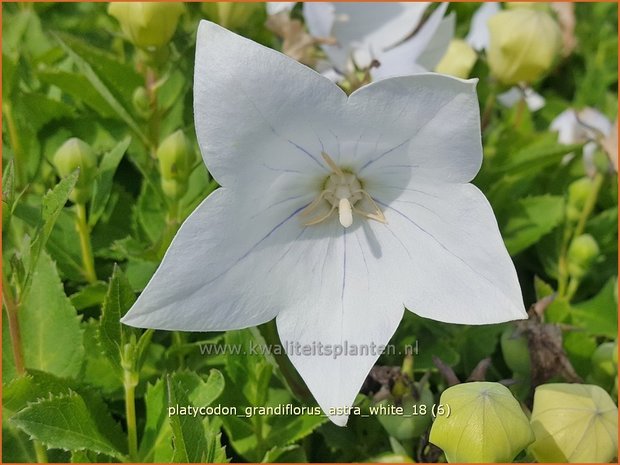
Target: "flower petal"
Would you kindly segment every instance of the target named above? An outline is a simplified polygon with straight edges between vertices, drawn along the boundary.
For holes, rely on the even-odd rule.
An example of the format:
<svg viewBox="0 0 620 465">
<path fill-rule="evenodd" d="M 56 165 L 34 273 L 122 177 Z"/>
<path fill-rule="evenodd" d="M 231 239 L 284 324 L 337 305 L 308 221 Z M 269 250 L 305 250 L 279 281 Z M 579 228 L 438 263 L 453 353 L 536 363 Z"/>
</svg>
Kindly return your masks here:
<svg viewBox="0 0 620 465">
<path fill-rule="evenodd" d="M 194 87 L 194 101 L 196 130 L 203 158 L 213 176 L 226 188 L 247 183 L 257 184 L 254 174 L 255 169 L 267 166 L 285 170 L 302 170 L 309 173 L 327 173 L 320 154 L 327 142 L 322 141 L 341 118 L 340 114 L 347 95 L 334 84 L 311 69 L 277 52 L 228 31 L 213 23 L 201 21 L 198 31 Z"/>
<path fill-rule="evenodd" d="M 370 153 L 364 162 L 355 167 L 360 176 L 370 178 L 376 173 L 391 173 L 403 179 L 402 172 L 406 167 L 413 168 L 410 175 L 421 181 L 432 179 L 439 182 L 468 182 L 477 174 L 482 162 L 482 148 L 480 132 L 479 106 L 475 88 L 476 80 L 463 80 L 446 76 L 429 73 L 382 80 L 361 88 L 350 96 L 348 104 L 352 114 L 359 115 L 360 121 L 357 126 L 367 132 L 364 138 L 372 141 L 374 134 L 379 134 L 382 141 L 390 141 L 389 147 Z"/>
<path fill-rule="evenodd" d="M 433 69 L 445 52 L 454 34 L 454 27 L 455 19 L 454 14 L 447 18 L 443 18 L 449 3 L 442 3 L 431 15 L 414 36 L 402 43 L 376 56 L 381 66 L 371 69 L 373 80 L 377 80 L 395 76 L 402 76 L 420 73 Z"/>
<path fill-rule="evenodd" d="M 396 238 L 400 244 L 400 250 L 396 252 L 385 245 L 383 261 L 393 267 L 392 278 L 401 287 L 400 294 L 407 308 L 422 316 L 445 322 L 469 324 L 488 324 L 526 318 L 521 291 L 514 266 L 504 245 L 491 208 L 483 194 L 472 184 L 434 184 L 417 182 L 401 192 L 400 196 L 388 203 L 382 199 L 394 193 L 387 189 L 377 189 L 371 193 L 384 212 L 387 225 L 373 225 L 380 244 L 389 244 L 390 238 Z M 386 265 L 386 273 L 390 272 Z"/>
<path fill-rule="evenodd" d="M 280 275 L 268 276 L 283 250 L 300 237 L 304 228 L 296 214 L 312 200 L 313 193 L 306 195 L 302 192 L 266 200 L 249 198 L 246 192 L 235 192 L 222 188 L 217 190 L 202 203 L 181 226 L 158 269 L 122 322 L 131 326 L 171 330 L 200 331 L 213 331 L 235 329 L 257 325 L 273 319 L 283 306 L 280 288 L 266 278 L 283 279 Z"/>
<path fill-rule="evenodd" d="M 297 305 L 284 309 L 277 317 L 277 327 L 290 359 L 303 378 L 321 407 L 337 425 L 345 426 L 348 416 L 343 410 L 352 405 L 368 373 L 380 354 L 380 346 L 388 343 L 402 318 L 404 307 L 398 295 L 391 293 L 387 281 L 390 277 L 379 273 L 385 269 L 381 258 L 371 251 L 377 245 L 373 236 L 368 236 L 367 223 L 357 217 L 352 228 L 344 229 L 334 217 L 326 227 L 331 230 L 330 239 L 309 245 L 304 256 L 310 267 L 306 279 L 314 291 Z M 398 267 L 398 262 L 390 262 L 394 270 Z"/>
<path fill-rule="evenodd" d="M 486 2 L 479 7 L 473 15 L 469 32 L 465 40 L 470 44 L 473 49 L 480 51 L 486 49 L 489 44 L 489 30 L 487 24 L 488 19 L 500 11 L 499 3 L 495 2 Z"/>
<path fill-rule="evenodd" d="M 353 53 L 357 64 L 361 67 L 369 66 L 371 58 L 403 40 L 415 29 L 429 4 L 428 2 L 398 2 L 352 3 L 335 2 L 330 4 L 326 4 L 322 2 L 309 2 L 304 4 L 304 14 L 310 33 L 316 37 L 322 37 L 331 36 L 337 40 L 338 45 L 326 45 L 322 47 L 336 68 L 342 72 L 346 71 L 348 61 Z M 329 7 L 334 8 L 330 14 Z M 330 31 L 326 36 L 325 31 Z"/>
</svg>

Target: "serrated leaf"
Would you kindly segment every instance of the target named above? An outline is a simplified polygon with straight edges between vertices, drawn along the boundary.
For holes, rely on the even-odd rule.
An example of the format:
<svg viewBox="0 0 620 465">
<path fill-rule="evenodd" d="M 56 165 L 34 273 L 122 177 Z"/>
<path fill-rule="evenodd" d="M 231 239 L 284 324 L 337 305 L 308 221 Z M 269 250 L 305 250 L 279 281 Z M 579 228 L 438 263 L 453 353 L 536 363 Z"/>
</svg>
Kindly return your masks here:
<svg viewBox="0 0 620 465">
<path fill-rule="evenodd" d="M 135 301 L 135 295 L 120 267 L 115 266 L 109 283 L 108 288 L 102 309 L 102 314 L 99 325 L 98 338 L 103 352 L 112 363 L 119 375 L 122 369 L 121 364 L 121 354 L 122 336 L 120 319 L 129 309 Z"/>
<path fill-rule="evenodd" d="M 82 343 L 82 331 L 79 324 L 80 318 L 65 293 L 55 265 L 44 251 L 40 256 L 37 266 L 32 275 L 32 285 L 29 293 L 21 305 L 19 316 L 25 367 L 43 370 L 61 377 L 69 377 L 78 375 L 84 356 L 84 349 Z"/>
<path fill-rule="evenodd" d="M 560 196 L 542 195 L 544 196 L 534 196 L 521 199 L 516 203 L 507 224 L 502 229 L 503 236 L 507 249 L 511 255 L 515 255 L 530 246 L 534 244 L 545 235 L 552 231 L 561 221 L 563 217 L 564 199 Z"/>
<path fill-rule="evenodd" d="M 127 137 L 113 148 L 111 151 L 104 154 L 99 165 L 97 174 L 94 185 L 93 196 L 90 207 L 89 218 L 89 224 L 91 227 L 95 225 L 103 213 L 109 198 L 112 190 L 113 178 L 119 164 L 128 147 L 131 142 L 131 138 Z"/>
<path fill-rule="evenodd" d="M 25 408 L 31 403 L 48 399 L 52 396 L 68 395 L 72 391 L 83 399 L 100 432 L 118 451 L 125 452 L 126 448 L 126 441 L 120 425 L 112 418 L 109 407 L 102 399 L 100 394 L 92 388 L 72 379 L 60 378 L 38 370 L 29 370 L 26 375 L 16 379 L 5 387 L 3 391 L 3 418 L 7 418 Z"/>
<path fill-rule="evenodd" d="M 85 286 L 69 297 L 76 310 L 82 310 L 91 307 L 98 306 L 102 304 L 106 295 L 108 286 L 104 282 L 99 281 Z"/>
<path fill-rule="evenodd" d="M 557 143 L 554 136 L 550 134 L 545 134 L 541 139 L 517 151 L 508 158 L 503 159 L 494 169 L 499 173 L 508 173 L 512 175 L 523 173 L 535 172 L 551 165 L 557 165 L 565 155 L 582 149 L 583 144 L 579 144 L 565 145 Z"/>
<path fill-rule="evenodd" d="M 29 253 L 29 260 L 27 277 L 22 289 L 21 300 L 26 299 L 32 279 L 32 276 L 35 269 L 41 253 L 45 246 L 59 215 L 67 201 L 79 175 L 77 169 L 74 173 L 63 179 L 51 190 L 46 193 L 42 201 L 41 217 L 37 231 L 32 241 Z"/>
<path fill-rule="evenodd" d="M 172 434 L 174 447 L 173 462 L 180 463 L 188 462 L 195 463 L 203 462 L 203 454 L 208 448 L 204 427 L 200 418 L 189 415 L 173 415 L 169 417 L 172 430 Z M 167 378 L 168 401 L 168 405 L 172 407 L 178 405 L 185 406 L 190 405 L 188 393 L 189 389 L 182 380 L 173 375 Z"/>
<path fill-rule="evenodd" d="M 163 380 L 159 379 L 154 385 L 148 385 L 145 398 L 146 408 L 146 421 L 143 438 L 140 445 L 139 457 L 143 462 L 171 462 L 174 451 L 171 446 L 172 431 L 167 410 L 169 405 Z M 224 377 L 218 370 L 212 369 L 206 381 L 194 372 L 181 372 L 173 374 L 176 383 L 183 386 L 188 402 L 187 404 L 178 403 L 184 406 L 189 405 L 200 407 L 210 406 L 221 394 L 224 388 Z M 219 428 L 208 427 L 205 425 L 206 442 L 210 449 L 204 451 L 207 456 L 211 453 L 217 455 L 217 449 L 212 442 L 217 440 L 217 445 L 220 445 L 218 436 Z M 201 422 L 203 417 L 197 417 Z"/>
<path fill-rule="evenodd" d="M 123 459 L 123 454 L 118 450 L 103 436 L 84 401 L 77 393 L 71 391 L 67 394 L 48 398 L 29 405 L 18 413 L 11 419 L 11 423 L 15 425 L 50 448 L 58 448 L 72 451 L 87 450 L 112 456 L 119 459 Z"/>
</svg>

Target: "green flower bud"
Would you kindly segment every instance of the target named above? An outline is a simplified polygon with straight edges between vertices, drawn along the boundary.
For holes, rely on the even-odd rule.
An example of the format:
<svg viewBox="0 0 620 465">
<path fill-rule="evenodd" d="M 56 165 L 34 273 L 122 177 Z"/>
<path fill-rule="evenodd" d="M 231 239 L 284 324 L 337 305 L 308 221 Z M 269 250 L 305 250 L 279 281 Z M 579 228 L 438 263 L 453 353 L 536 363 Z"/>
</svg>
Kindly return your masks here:
<svg viewBox="0 0 620 465">
<path fill-rule="evenodd" d="M 569 247 L 568 254 L 568 271 L 571 276 L 579 279 L 586 275 L 599 255 L 600 251 L 599 247 L 595 239 L 590 234 L 584 234 L 572 240 Z"/>
<path fill-rule="evenodd" d="M 179 18 L 185 10 L 183 3 L 165 2 L 114 2 L 109 4 L 108 13 L 119 21 L 122 31 L 135 46 L 144 49 L 157 49 L 166 45 L 172 37 L 176 29 Z"/>
<path fill-rule="evenodd" d="M 148 95 L 146 90 L 143 86 L 138 86 L 135 90 L 132 96 L 132 102 L 135 110 L 142 118 L 147 119 L 151 112 L 151 108 Z"/>
<path fill-rule="evenodd" d="M 265 4 L 254 2 L 202 2 L 201 7 L 204 14 L 208 16 L 211 20 L 228 29 L 237 29 L 247 25 L 251 18 L 261 13 L 266 15 Z"/>
<path fill-rule="evenodd" d="M 170 198 L 177 199 L 183 196 L 187 190 L 187 182 L 194 160 L 194 153 L 187 138 L 181 130 L 179 130 L 168 136 L 160 145 L 157 151 L 157 155 L 162 181 L 162 187 L 166 195 Z"/>
<path fill-rule="evenodd" d="M 490 40 L 488 52 L 488 58 L 491 74 L 504 84 L 509 85 L 517 84 L 522 82 L 531 83 L 538 80 L 551 68 L 561 48 L 561 32 L 557 23 L 548 13 L 526 8 L 511 10 L 505 10 L 491 17 L 488 21 Z"/>
<path fill-rule="evenodd" d="M 607 342 L 598 346 L 591 358 L 592 371 L 590 377 L 596 384 L 603 385 L 611 387 L 617 374 L 617 342 Z"/>
<path fill-rule="evenodd" d="M 477 54 L 468 43 L 461 39 L 453 39 L 450 44 L 445 54 L 437 65 L 435 69 L 436 72 L 453 76 L 460 78 L 467 78 L 471 71 L 477 60 Z"/>
<path fill-rule="evenodd" d="M 57 150 L 53 157 L 53 164 L 61 178 L 69 175 L 80 167 L 80 173 L 75 186 L 69 197 L 75 203 L 84 204 L 89 200 L 92 194 L 92 185 L 96 175 L 97 165 L 97 158 L 90 145 L 78 138 L 70 138 Z"/>
<path fill-rule="evenodd" d="M 513 327 L 506 329 L 502 334 L 500 341 L 504 360 L 509 368 L 515 373 L 523 375 L 529 375 L 531 367 L 531 363 L 528 342 L 526 336 Z"/>
<path fill-rule="evenodd" d="M 507 388 L 499 383 L 483 382 L 472 382 L 452 386 L 443 392 L 440 399 L 440 404 L 450 411 L 449 415 L 438 415 L 431 429 L 430 442 L 443 449 L 448 462 L 509 462 L 535 439 L 528 420 L 519 403 Z"/>
<path fill-rule="evenodd" d="M 579 218 L 589 196 L 593 188 L 593 181 L 588 177 L 583 177 L 571 183 L 568 188 L 567 218 L 573 222 L 578 221 Z"/>
<path fill-rule="evenodd" d="M 536 440 L 528 449 L 538 462 L 572 463 L 576 462 L 585 463 L 592 462 L 601 463 L 610 461 L 617 455 L 617 437 L 618 429 L 617 408 L 607 392 L 598 386 L 590 385 L 557 383 L 542 385 L 536 388 L 531 421 Z"/>
<path fill-rule="evenodd" d="M 377 418 L 389 435 L 401 441 L 407 440 L 421 436 L 427 429 L 431 422 L 432 416 L 432 408 L 434 400 L 433 395 L 427 386 L 420 389 L 420 393 L 417 399 L 410 393 L 402 397 L 400 404 L 403 410 L 403 415 L 393 414 L 377 415 Z M 379 405 L 394 405 L 394 401 L 386 399 L 379 403 Z"/>
</svg>

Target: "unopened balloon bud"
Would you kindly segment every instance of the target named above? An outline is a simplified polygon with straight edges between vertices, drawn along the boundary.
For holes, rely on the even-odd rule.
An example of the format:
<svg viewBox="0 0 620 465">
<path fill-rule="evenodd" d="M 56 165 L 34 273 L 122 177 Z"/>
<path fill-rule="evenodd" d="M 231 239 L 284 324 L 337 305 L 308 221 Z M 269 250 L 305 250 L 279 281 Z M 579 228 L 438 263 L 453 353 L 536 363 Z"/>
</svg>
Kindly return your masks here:
<svg viewBox="0 0 620 465">
<path fill-rule="evenodd" d="M 520 83 L 531 83 L 540 79 L 551 69 L 561 48 L 561 34 L 558 24 L 547 12 L 524 8 L 516 9 L 503 11 L 491 17 L 488 21 L 490 40 L 488 52 L 488 61 L 492 75 L 502 83 L 508 85 L 514 85 Z"/>
<path fill-rule="evenodd" d="M 66 177 L 79 168 L 80 173 L 74 188 L 68 197 L 75 203 L 84 204 L 89 200 L 92 194 L 93 183 L 97 170 L 97 158 L 90 145 L 80 139 L 74 137 L 69 139 L 62 145 L 57 150 L 53 157 L 53 163 L 58 173 L 62 177 Z"/>
<path fill-rule="evenodd" d="M 444 451 L 448 462 L 510 462 L 535 439 L 528 420 L 519 403 L 508 389 L 499 383 L 485 382 L 471 382 L 456 385 L 447 389 L 442 393 L 439 404 L 450 411 L 450 414 L 438 415 L 431 428 L 430 441 Z"/>
</svg>

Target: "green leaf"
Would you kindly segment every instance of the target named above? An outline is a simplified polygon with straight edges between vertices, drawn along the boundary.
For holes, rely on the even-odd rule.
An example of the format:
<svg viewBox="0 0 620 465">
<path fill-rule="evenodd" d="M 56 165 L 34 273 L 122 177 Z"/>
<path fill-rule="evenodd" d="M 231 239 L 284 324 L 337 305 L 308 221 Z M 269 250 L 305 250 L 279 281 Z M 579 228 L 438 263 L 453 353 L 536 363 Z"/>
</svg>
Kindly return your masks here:
<svg viewBox="0 0 620 465">
<path fill-rule="evenodd" d="M 91 227 L 95 225 L 103 213 L 106 206 L 112 190 L 113 178 L 119 164 L 128 147 L 131 142 L 131 138 L 127 137 L 113 148 L 110 152 L 106 153 L 102 158 L 98 168 L 98 172 L 96 177 L 90 209 L 89 216 L 89 224 Z"/>
<path fill-rule="evenodd" d="M 515 203 L 514 209 L 508 222 L 502 230 L 505 243 L 508 250 L 511 255 L 515 255 L 534 244 L 544 236 L 553 230 L 561 221 L 563 217 L 564 199 L 560 196 L 543 195 L 541 196 L 534 196 L 521 199 Z"/>
<path fill-rule="evenodd" d="M 204 427 L 200 418 L 189 415 L 171 415 L 170 418 L 174 448 L 173 462 L 180 463 L 187 462 L 198 463 L 203 461 L 203 454 L 208 448 Z M 168 406 L 173 407 L 178 405 L 185 406 L 190 405 L 188 393 L 189 389 L 182 380 L 173 375 L 167 378 L 168 398 Z"/>
<path fill-rule="evenodd" d="M 273 463 L 277 462 L 288 463 L 301 463 L 308 462 L 304 449 L 298 445 L 291 445 L 289 446 L 278 446 L 274 447 L 267 452 L 261 461 L 263 463 Z"/>
<path fill-rule="evenodd" d="M 528 174 L 537 172 L 549 166 L 558 165 L 565 155 L 582 149 L 583 144 L 579 144 L 565 145 L 557 143 L 555 134 L 545 133 L 533 143 L 526 146 L 507 157 L 502 159 L 495 168 L 498 174 L 507 173 L 514 175 L 521 173 Z"/>
<path fill-rule="evenodd" d="M 617 337 L 618 317 L 617 278 L 615 277 L 608 281 L 595 297 L 589 300 L 573 305 L 571 309 L 571 315 L 573 323 L 577 324 L 585 329 L 588 333 L 592 335 L 608 337 L 613 339 Z"/>
<path fill-rule="evenodd" d="M 145 462 L 171 462 L 174 451 L 171 446 L 172 431 L 171 426 L 172 418 L 168 416 L 168 410 L 169 402 L 165 392 L 163 379 L 159 379 L 154 385 L 147 386 L 145 398 L 146 410 L 146 422 L 139 452 L 140 459 Z M 189 403 L 179 405 L 190 405 L 198 407 L 209 406 L 222 394 L 224 387 L 224 377 L 218 370 L 212 369 L 206 381 L 193 372 L 181 372 L 174 375 L 175 381 L 184 387 Z M 218 430 L 213 432 L 211 427 L 205 427 L 207 442 L 212 448 L 215 441 L 219 445 Z M 208 449 L 213 453 L 218 450 Z M 205 457 L 205 462 L 212 462 Z"/>
<path fill-rule="evenodd" d="M 115 111 L 88 80 L 86 77 L 79 73 L 56 70 L 50 71 L 42 71 L 38 73 L 39 80 L 57 87 L 67 94 L 74 98 L 76 101 L 81 102 L 91 108 L 104 118 L 110 118 L 116 116 Z"/>
<path fill-rule="evenodd" d="M 77 393 L 70 391 L 69 393 L 50 397 L 29 405 L 14 416 L 11 422 L 24 431 L 50 448 L 58 448 L 72 451 L 89 450 L 121 459 L 124 457 L 99 430 L 96 423 L 84 401 Z"/>
<path fill-rule="evenodd" d="M 21 298 L 26 299 L 33 274 L 42 251 L 45 246 L 59 215 L 67 201 L 79 175 L 79 171 L 76 171 L 60 181 L 52 190 L 47 192 L 43 198 L 41 214 L 39 225 L 32 241 L 29 253 L 29 258 L 28 273 L 26 279 L 26 283 L 23 285 Z"/>
<path fill-rule="evenodd" d="M 116 98 L 86 60 L 85 60 L 60 38 L 56 35 L 56 39 L 61 46 L 74 62 L 79 70 L 86 78 L 114 112 L 116 116 L 126 123 L 143 142 L 147 146 L 149 140 L 129 113 Z"/>
<path fill-rule="evenodd" d="M 128 105 L 131 104 L 134 90 L 139 86 L 144 84 L 144 80 L 131 65 L 119 62 L 117 57 L 105 50 L 93 46 L 77 38 L 64 33 L 58 33 L 58 36 L 78 55 L 88 63 L 97 74 L 122 101 Z"/>
<path fill-rule="evenodd" d="M 55 266 L 50 257 L 43 251 L 33 273 L 31 290 L 20 308 L 19 318 L 25 367 L 43 370 L 56 375 L 69 377 L 78 375 L 84 356 L 84 348 L 82 344 L 82 331 L 79 323 L 80 319 L 64 291 L 63 286 Z"/>
<path fill-rule="evenodd" d="M 107 290 L 107 286 L 104 282 L 98 281 L 92 284 L 89 284 L 83 287 L 75 293 L 70 296 L 72 305 L 78 310 L 82 310 L 87 308 L 101 305 L 103 303 Z"/>
<path fill-rule="evenodd" d="M 54 376 L 48 373 L 36 370 L 29 370 L 27 374 L 8 384 L 3 391 L 3 415 L 9 416 L 21 411 L 33 402 L 47 399 L 51 396 L 60 396 L 75 393 L 83 399 L 100 432 L 108 440 L 120 451 L 125 452 L 126 446 L 126 439 L 119 424 L 112 417 L 108 407 L 97 391 L 74 380 Z"/>
<path fill-rule="evenodd" d="M 113 365 L 120 375 L 122 369 L 121 362 L 122 333 L 120 319 L 129 309 L 135 301 L 135 295 L 120 267 L 115 265 L 112 276 L 110 280 L 107 292 L 102 309 L 102 315 L 99 324 L 98 339 L 103 352 Z"/>
<path fill-rule="evenodd" d="M 78 379 L 104 393 L 112 396 L 113 398 L 121 394 L 123 386 L 122 380 L 112 362 L 109 358 L 104 355 L 99 344 L 92 342 L 97 341 L 99 328 L 99 321 L 95 319 L 91 319 L 81 325 L 84 331 L 85 360 Z"/>
<path fill-rule="evenodd" d="M 143 434 L 139 449 L 139 457 L 141 462 L 165 463 L 171 461 L 175 451 L 172 447 L 172 432 L 167 414 L 168 404 L 163 379 L 159 379 L 154 385 L 148 384 L 145 396 L 146 416 L 146 420 Z"/>
</svg>

